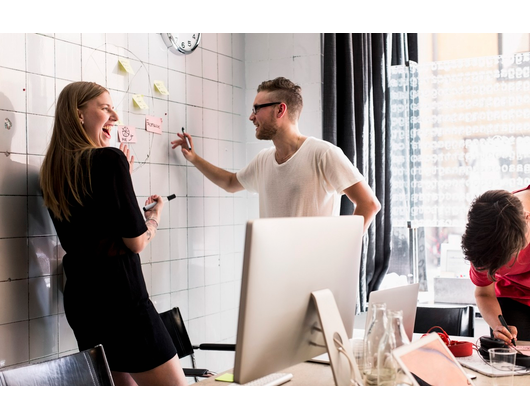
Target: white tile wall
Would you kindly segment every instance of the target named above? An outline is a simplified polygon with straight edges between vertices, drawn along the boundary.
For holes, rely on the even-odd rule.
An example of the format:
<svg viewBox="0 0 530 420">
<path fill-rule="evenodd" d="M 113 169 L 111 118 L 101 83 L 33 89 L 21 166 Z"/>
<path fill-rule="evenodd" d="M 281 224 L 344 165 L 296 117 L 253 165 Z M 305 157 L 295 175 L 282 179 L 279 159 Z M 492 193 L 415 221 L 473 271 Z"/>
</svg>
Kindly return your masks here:
<svg viewBox="0 0 530 420">
<path fill-rule="evenodd" d="M 121 122 L 136 126 L 138 142 L 132 146 L 137 162 L 132 178 L 140 206 L 150 194 L 176 194 L 178 198 L 166 204 L 157 236 L 141 255 L 146 284 L 155 305 L 160 311 L 179 305 L 194 342 L 214 341 L 235 342 L 245 227 L 247 219 L 257 217 L 257 197 L 243 192 L 231 195 L 215 186 L 183 158 L 179 150 L 171 150 L 169 143 L 183 127 L 193 136 L 197 152 L 214 164 L 233 171 L 240 169 L 262 148 L 271 144 L 255 140 L 253 126 L 248 119 L 257 84 L 278 75 L 290 77 L 303 86 L 305 103 L 301 127 L 305 134 L 320 136 L 320 34 L 202 34 L 201 46 L 190 56 L 177 56 L 167 51 L 159 34 L 92 34 L 0 34 L 0 209 L 0 321 L 0 367 L 57 357 L 77 350 L 75 338 L 65 318 L 62 293 L 63 283 L 61 259 L 64 254 L 42 201 L 38 185 L 38 172 L 51 135 L 56 97 L 66 84 L 79 80 L 95 81 L 109 88 Z M 197 354 L 199 363 L 217 372 L 232 367 L 234 354 Z M 163 135 L 145 132 L 145 115 L 160 116 L 163 120 Z M 143 111 L 133 105 L 132 94 L 142 94 L 150 109 Z M 118 64 L 118 58 L 128 58 L 136 74 L 127 74 Z M 164 96 L 154 89 L 153 80 L 162 80 L 171 94 Z M 12 123 L 8 131 L 6 117 Z"/>
</svg>

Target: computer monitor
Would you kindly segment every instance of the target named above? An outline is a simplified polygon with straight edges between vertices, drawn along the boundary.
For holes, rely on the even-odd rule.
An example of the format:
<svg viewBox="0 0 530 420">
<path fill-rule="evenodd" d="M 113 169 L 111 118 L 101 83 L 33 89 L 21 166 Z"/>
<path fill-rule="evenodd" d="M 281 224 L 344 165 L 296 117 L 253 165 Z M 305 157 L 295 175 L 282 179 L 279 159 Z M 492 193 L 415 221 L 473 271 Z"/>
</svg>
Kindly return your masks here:
<svg viewBox="0 0 530 420">
<path fill-rule="evenodd" d="M 234 382 L 246 383 L 288 367 L 308 360 L 326 351 L 317 311 L 311 295 L 315 291 L 329 289 L 333 294 L 348 338 L 352 338 L 358 290 L 360 261 L 364 220 L 361 216 L 342 216 L 334 217 L 266 218 L 247 222 L 234 369 Z"/>
<path fill-rule="evenodd" d="M 377 303 L 386 303 L 386 310 L 396 311 L 401 310 L 403 314 L 403 323 L 404 329 L 410 341 L 412 341 L 416 315 L 419 287 L 419 283 L 412 284 L 386 289 L 371 292 L 369 296 L 369 305 L 366 317 L 365 331 L 369 328 L 373 312 L 373 308 L 372 304 Z"/>
</svg>

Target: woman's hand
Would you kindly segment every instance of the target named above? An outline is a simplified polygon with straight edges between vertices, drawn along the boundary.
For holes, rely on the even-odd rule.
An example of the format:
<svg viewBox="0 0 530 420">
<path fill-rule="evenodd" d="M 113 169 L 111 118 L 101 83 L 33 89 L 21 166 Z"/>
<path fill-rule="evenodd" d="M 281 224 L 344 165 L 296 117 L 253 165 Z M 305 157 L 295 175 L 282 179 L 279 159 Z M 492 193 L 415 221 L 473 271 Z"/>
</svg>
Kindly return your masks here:
<svg viewBox="0 0 530 420">
<path fill-rule="evenodd" d="M 120 147 L 119 145 L 120 150 L 124 153 L 129 163 L 129 170 L 131 175 L 132 175 L 133 169 L 134 159 L 134 155 L 132 155 L 126 143 L 120 143 Z"/>
<path fill-rule="evenodd" d="M 145 216 L 146 220 L 149 219 L 155 219 L 157 223 L 159 223 L 162 209 L 163 209 L 164 203 L 161 196 L 157 195 L 153 195 L 149 197 L 148 197 L 145 203 L 146 207 L 149 204 L 156 202 L 156 204 L 154 207 L 147 211 L 145 211 Z"/>
<path fill-rule="evenodd" d="M 152 195 L 145 201 L 145 205 L 157 202 L 156 205 L 151 209 L 145 212 L 147 231 L 135 238 L 122 238 L 126 246 L 133 252 L 138 254 L 144 250 L 151 240 L 155 237 L 158 227 L 161 213 L 164 203 L 161 196 L 156 195 Z"/>
</svg>

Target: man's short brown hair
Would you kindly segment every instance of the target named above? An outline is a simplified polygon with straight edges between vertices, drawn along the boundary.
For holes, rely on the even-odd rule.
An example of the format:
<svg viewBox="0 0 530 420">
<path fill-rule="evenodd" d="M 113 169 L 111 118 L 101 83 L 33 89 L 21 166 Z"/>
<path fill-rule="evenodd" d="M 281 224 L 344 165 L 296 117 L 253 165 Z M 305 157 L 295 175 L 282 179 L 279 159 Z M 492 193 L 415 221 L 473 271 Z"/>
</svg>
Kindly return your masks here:
<svg viewBox="0 0 530 420">
<path fill-rule="evenodd" d="M 301 93 L 302 88 L 288 79 L 283 77 L 278 77 L 272 80 L 262 82 L 257 88 L 257 92 L 262 92 L 262 91 L 274 93 L 274 101 L 280 101 L 286 104 L 291 121 L 295 122 L 299 119 L 303 106 L 303 101 Z"/>
</svg>

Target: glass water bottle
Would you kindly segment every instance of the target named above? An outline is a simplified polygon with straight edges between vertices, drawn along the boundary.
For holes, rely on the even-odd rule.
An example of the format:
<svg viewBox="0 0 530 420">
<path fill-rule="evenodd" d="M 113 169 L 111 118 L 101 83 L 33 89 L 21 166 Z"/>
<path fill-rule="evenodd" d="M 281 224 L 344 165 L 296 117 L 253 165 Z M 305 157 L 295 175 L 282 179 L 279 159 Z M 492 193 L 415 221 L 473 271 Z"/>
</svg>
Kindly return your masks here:
<svg viewBox="0 0 530 420">
<path fill-rule="evenodd" d="M 403 314 L 401 310 L 397 311 L 392 311 L 388 312 L 389 321 L 392 325 L 396 349 L 402 346 L 410 343 L 409 339 L 404 328 L 403 319 Z M 395 385 L 400 386 L 412 386 L 413 384 L 411 380 L 394 360 L 396 369 Z"/>
<path fill-rule="evenodd" d="M 370 324 L 365 334 L 364 345 L 364 369 L 363 373 L 365 385 L 372 386 L 378 385 L 378 352 L 380 343 L 384 336 L 388 323 L 386 313 L 386 305 L 383 303 L 372 304 L 372 316 Z"/>
<path fill-rule="evenodd" d="M 396 348 L 400 347 L 403 345 L 410 344 L 410 341 L 405 331 L 403 323 L 403 313 L 402 309 L 397 311 L 388 311 L 387 315 L 392 326 L 393 332 L 395 339 Z"/>
<path fill-rule="evenodd" d="M 394 349 L 410 342 L 403 328 L 403 321 L 402 311 L 387 311 L 387 326 L 385 334 L 381 340 L 378 350 L 378 354 L 377 385 L 382 386 L 393 386 L 403 382 L 404 376 L 399 367 L 392 353 Z"/>
</svg>

